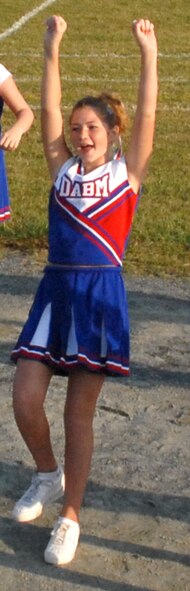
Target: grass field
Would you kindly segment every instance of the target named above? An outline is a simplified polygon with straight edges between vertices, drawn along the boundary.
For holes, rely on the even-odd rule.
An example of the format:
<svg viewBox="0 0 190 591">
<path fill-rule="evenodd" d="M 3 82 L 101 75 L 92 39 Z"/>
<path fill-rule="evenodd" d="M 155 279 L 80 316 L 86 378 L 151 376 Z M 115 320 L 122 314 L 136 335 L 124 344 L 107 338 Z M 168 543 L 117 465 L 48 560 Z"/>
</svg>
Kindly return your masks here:
<svg viewBox="0 0 190 591">
<path fill-rule="evenodd" d="M 147 16 L 154 21 L 159 45 L 159 93 L 154 151 L 140 204 L 136 215 L 124 266 L 129 273 L 190 276 L 190 168 L 189 143 L 190 131 L 189 74 L 190 51 L 189 47 L 190 5 L 189 0 L 165 0 L 164 4 L 158 0 L 129 2 L 125 0 L 111 1 L 101 0 L 55 1 L 22 24 L 15 32 L 8 32 L 2 39 L 1 34 L 9 30 L 14 23 L 42 4 L 42 0 L 19 0 L 15 3 L 10 0 L 1 0 L 0 47 L 0 61 L 12 71 L 19 87 L 34 110 L 35 122 L 32 129 L 24 139 L 18 151 L 13 154 L 6 154 L 13 215 L 11 221 L 0 227 L 0 241 L 1 251 L 4 247 L 25 249 L 36 252 L 47 247 L 47 203 L 50 183 L 41 143 L 39 118 L 40 88 L 43 55 L 42 44 L 44 20 L 52 13 L 63 13 L 68 23 L 68 31 L 62 44 L 61 67 L 64 112 L 68 114 L 70 106 L 81 96 L 87 93 L 105 90 L 117 92 L 126 104 L 131 124 L 135 107 L 139 72 L 139 54 L 130 30 L 132 19 Z M 3 120 L 4 129 L 11 119 L 9 112 L 5 110 Z"/>
</svg>

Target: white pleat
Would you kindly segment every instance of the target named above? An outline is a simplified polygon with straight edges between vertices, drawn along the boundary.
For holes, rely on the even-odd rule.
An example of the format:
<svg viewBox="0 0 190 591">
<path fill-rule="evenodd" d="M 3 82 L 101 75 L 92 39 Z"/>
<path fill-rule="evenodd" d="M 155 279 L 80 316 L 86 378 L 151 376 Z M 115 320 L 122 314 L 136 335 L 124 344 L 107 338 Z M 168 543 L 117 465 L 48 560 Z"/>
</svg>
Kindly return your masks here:
<svg viewBox="0 0 190 591">
<path fill-rule="evenodd" d="M 51 303 L 48 303 L 44 310 L 36 329 L 34 334 L 30 343 L 30 345 L 42 347 L 46 347 L 47 345 L 49 333 L 49 329 L 51 316 Z"/>
<path fill-rule="evenodd" d="M 72 310 L 72 315 L 71 324 L 68 336 L 68 340 L 67 344 L 66 355 L 74 355 L 78 354 L 78 345 L 77 340 L 75 327 L 75 323 L 73 309 Z"/>
</svg>

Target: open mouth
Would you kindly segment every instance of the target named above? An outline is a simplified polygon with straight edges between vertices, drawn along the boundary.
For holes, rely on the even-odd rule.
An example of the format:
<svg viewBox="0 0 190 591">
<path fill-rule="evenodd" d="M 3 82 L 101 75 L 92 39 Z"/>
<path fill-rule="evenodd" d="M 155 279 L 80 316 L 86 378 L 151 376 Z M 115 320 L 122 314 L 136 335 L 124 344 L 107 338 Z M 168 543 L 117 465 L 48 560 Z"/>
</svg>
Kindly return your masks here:
<svg viewBox="0 0 190 591">
<path fill-rule="evenodd" d="M 87 145 L 81 145 L 79 148 L 79 150 L 85 153 L 91 150 L 94 146 L 89 144 L 85 144 Z"/>
</svg>

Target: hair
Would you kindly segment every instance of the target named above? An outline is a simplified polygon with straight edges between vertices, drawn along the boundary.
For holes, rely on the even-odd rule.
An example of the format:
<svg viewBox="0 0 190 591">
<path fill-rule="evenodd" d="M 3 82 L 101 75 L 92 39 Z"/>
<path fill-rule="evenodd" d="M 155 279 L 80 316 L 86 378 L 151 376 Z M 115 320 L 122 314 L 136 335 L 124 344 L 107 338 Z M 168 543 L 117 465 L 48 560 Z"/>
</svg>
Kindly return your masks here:
<svg viewBox="0 0 190 591">
<path fill-rule="evenodd" d="M 120 134 L 124 133 L 127 128 L 128 123 L 128 119 L 126 111 L 124 105 L 119 98 L 111 94 L 103 93 L 97 96 L 89 95 L 77 101 L 72 110 L 69 120 L 70 124 L 72 123 L 72 117 L 76 110 L 88 106 L 95 110 L 98 114 L 103 122 L 107 124 L 111 130 L 116 124 L 119 128 L 119 132 Z"/>
</svg>

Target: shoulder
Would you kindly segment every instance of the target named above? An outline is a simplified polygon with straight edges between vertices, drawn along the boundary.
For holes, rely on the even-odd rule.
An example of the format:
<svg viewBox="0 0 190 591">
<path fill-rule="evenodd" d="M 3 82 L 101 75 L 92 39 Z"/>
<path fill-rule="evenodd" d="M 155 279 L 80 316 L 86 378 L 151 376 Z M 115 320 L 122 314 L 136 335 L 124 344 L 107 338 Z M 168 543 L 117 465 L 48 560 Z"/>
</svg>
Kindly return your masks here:
<svg viewBox="0 0 190 591">
<path fill-rule="evenodd" d="M 116 156 L 111 162 L 112 177 L 116 186 L 122 186 L 128 189 L 126 190 L 130 192 L 131 196 L 132 194 L 138 196 L 140 191 L 135 192 L 132 186 L 130 181 L 130 177 L 128 171 L 126 156 L 123 154 L 122 155 L 118 157 Z"/>
<path fill-rule="evenodd" d="M 2 84 L 8 77 L 12 75 L 10 71 L 8 71 L 4 65 L 0 63 L 0 84 Z"/>
</svg>

